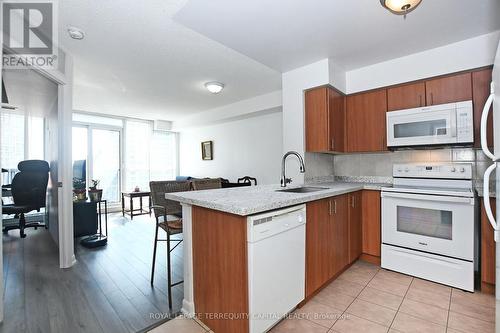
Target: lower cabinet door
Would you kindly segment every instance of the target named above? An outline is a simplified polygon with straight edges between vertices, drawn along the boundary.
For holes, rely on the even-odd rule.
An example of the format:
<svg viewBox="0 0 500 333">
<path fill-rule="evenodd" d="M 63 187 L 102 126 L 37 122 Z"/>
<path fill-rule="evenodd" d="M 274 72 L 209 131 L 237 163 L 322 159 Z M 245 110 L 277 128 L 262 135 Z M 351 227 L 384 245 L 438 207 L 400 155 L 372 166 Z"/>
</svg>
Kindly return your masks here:
<svg viewBox="0 0 500 333">
<path fill-rule="evenodd" d="M 332 210 L 332 216 L 331 223 L 333 227 L 333 236 L 334 266 L 332 277 L 344 269 L 348 265 L 349 261 L 348 216 L 348 194 L 331 198 L 333 207 Z"/>
<path fill-rule="evenodd" d="M 349 227 L 348 226 L 349 237 L 348 235 L 349 243 L 349 263 L 353 262 L 361 255 L 362 251 L 362 233 L 361 206 L 361 202 L 362 196 L 360 190 L 359 192 L 349 193 L 349 206 L 348 210 L 349 212 L 348 221 Z"/>
<path fill-rule="evenodd" d="M 331 208 L 330 198 L 328 198 L 307 203 L 306 210 L 307 210 L 306 237 L 306 297 L 310 296 L 324 284 L 330 277 L 332 273 L 331 263 L 333 263 L 333 251 L 332 244 L 330 206 Z"/>
</svg>

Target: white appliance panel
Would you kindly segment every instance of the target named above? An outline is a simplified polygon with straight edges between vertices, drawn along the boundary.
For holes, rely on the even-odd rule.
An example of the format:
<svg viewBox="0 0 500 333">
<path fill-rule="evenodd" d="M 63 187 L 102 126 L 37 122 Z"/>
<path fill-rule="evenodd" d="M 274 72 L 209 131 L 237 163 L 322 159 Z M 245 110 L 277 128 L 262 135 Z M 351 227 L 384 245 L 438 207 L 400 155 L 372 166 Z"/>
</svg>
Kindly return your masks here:
<svg viewBox="0 0 500 333">
<path fill-rule="evenodd" d="M 473 110 L 472 101 L 464 101 L 466 102 L 451 103 L 433 106 L 396 111 L 387 112 L 386 116 L 387 136 L 387 147 L 393 147 L 445 144 L 473 143 Z"/>
<path fill-rule="evenodd" d="M 474 292 L 474 267 L 472 262 L 455 259 L 393 246 L 382 244 L 381 257 L 381 266 L 386 269 L 393 270 L 410 275 L 440 283 L 472 292 Z"/>
<path fill-rule="evenodd" d="M 382 243 L 443 255 L 470 261 L 474 261 L 474 210 L 474 198 L 442 196 L 405 193 L 382 192 Z"/>
<path fill-rule="evenodd" d="M 306 209 L 304 204 L 295 207 L 248 217 L 248 253 L 249 317 L 250 333 L 258 333 L 265 332 L 271 328 L 282 318 L 296 307 L 305 297 L 305 237 Z"/>
</svg>

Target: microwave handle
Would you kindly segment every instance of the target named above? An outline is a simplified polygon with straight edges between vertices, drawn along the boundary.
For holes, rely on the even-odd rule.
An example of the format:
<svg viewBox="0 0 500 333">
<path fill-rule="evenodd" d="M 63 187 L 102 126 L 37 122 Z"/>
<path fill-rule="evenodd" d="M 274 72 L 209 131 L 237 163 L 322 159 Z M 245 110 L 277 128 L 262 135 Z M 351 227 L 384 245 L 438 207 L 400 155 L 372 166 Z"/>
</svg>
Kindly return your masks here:
<svg viewBox="0 0 500 333">
<path fill-rule="evenodd" d="M 450 112 L 450 137 L 457 137 L 457 110 L 454 110 Z"/>
<path fill-rule="evenodd" d="M 495 242 L 499 242 L 499 230 L 498 225 L 492 212 L 490 201 L 490 191 L 489 186 L 490 176 L 492 172 L 496 167 L 496 163 L 494 163 L 490 166 L 489 166 L 485 172 L 483 179 L 483 201 L 485 212 L 490 223 L 494 231 L 494 238 Z"/>
</svg>

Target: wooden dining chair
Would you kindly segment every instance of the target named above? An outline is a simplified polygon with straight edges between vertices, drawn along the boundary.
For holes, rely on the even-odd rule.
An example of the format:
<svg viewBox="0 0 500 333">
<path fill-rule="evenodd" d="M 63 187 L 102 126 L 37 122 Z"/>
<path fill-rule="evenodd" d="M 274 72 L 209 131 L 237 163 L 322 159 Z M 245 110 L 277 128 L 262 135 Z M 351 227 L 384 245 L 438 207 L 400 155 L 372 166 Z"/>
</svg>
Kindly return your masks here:
<svg viewBox="0 0 500 333">
<path fill-rule="evenodd" d="M 253 181 L 254 185 L 257 185 L 257 179 L 249 176 L 245 176 L 241 178 L 239 178 L 237 179 L 237 183 L 243 183 L 243 184 L 247 183 L 252 184 Z"/>
<path fill-rule="evenodd" d="M 171 252 L 184 240 L 181 238 L 171 238 L 171 236 L 182 234 L 183 230 L 182 225 L 182 208 L 179 202 L 165 199 L 165 193 L 189 191 L 191 187 L 190 181 L 150 181 L 150 187 L 152 206 L 156 222 L 154 246 L 151 276 L 151 285 L 153 285 L 154 278 L 157 244 L 161 241 L 165 241 L 167 245 L 167 271 L 168 293 L 169 308 L 172 308 L 172 287 L 182 283 L 184 280 L 172 283 Z M 166 233 L 166 239 L 158 239 L 158 234 L 159 228 L 163 229 Z M 170 243 L 174 244 L 173 248 Z"/>
<path fill-rule="evenodd" d="M 192 187 L 194 191 L 202 190 L 215 189 L 222 188 L 222 182 L 221 178 L 210 178 L 206 179 L 200 179 L 192 180 Z"/>
</svg>

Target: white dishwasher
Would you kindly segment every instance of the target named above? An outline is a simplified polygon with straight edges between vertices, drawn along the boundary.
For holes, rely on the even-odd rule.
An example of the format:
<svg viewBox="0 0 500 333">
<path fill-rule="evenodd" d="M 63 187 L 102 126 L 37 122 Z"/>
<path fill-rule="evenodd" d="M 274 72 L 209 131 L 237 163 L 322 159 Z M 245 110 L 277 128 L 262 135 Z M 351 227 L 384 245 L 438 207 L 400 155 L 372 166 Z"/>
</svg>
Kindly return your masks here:
<svg viewBox="0 0 500 333">
<path fill-rule="evenodd" d="M 297 306 L 305 297 L 305 239 L 306 205 L 300 205 L 248 217 L 247 223 L 248 259 L 249 317 L 250 333 L 264 333 L 272 327 L 282 318 Z"/>
</svg>

